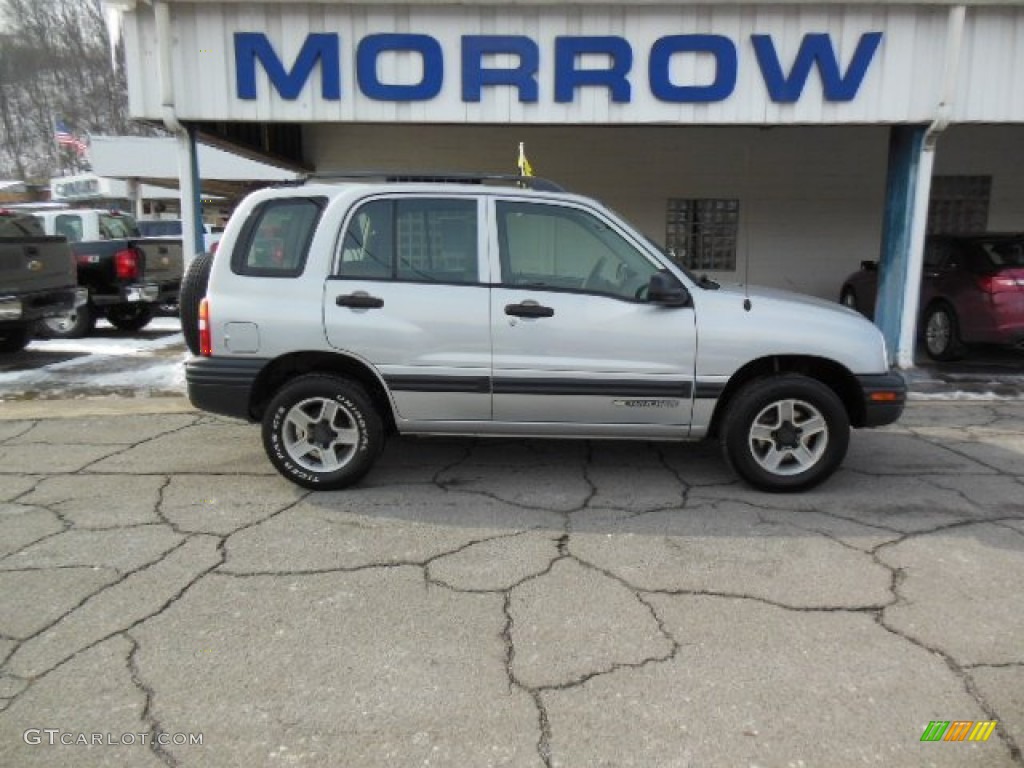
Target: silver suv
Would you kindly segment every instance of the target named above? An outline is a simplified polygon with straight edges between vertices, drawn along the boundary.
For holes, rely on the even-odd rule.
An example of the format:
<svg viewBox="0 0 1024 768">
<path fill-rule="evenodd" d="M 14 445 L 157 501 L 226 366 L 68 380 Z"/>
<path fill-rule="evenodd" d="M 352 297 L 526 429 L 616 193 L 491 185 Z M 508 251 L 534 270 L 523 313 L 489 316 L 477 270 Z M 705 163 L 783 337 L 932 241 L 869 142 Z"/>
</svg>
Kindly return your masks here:
<svg viewBox="0 0 1024 768">
<path fill-rule="evenodd" d="M 675 440 L 717 437 L 732 468 L 751 485 L 769 491 L 797 491 L 813 486 L 833 473 L 847 452 L 850 427 L 872 427 L 895 422 L 904 407 L 903 378 L 889 371 L 883 338 L 875 326 L 848 308 L 794 294 L 723 286 L 687 272 L 627 223 L 595 201 L 567 193 L 534 178 L 481 177 L 427 180 L 363 178 L 269 189 L 251 194 L 233 215 L 215 259 L 195 262 L 186 281 L 182 315 L 196 356 L 187 363 L 188 396 L 199 409 L 261 422 L 264 446 L 272 463 L 286 478 L 311 489 L 339 489 L 355 483 L 370 469 L 390 434 L 603 438 Z"/>
</svg>

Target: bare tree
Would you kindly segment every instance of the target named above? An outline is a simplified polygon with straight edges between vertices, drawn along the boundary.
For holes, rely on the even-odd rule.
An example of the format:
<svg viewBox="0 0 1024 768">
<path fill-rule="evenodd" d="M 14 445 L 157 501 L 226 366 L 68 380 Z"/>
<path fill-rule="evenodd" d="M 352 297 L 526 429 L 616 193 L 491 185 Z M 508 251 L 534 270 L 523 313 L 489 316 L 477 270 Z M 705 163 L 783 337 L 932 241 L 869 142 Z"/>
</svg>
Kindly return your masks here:
<svg viewBox="0 0 1024 768">
<path fill-rule="evenodd" d="M 153 129 L 128 119 L 123 47 L 119 45 L 113 52 L 100 0 L 0 0 L 0 14 L 6 22 L 5 34 L 0 35 L 0 174 L 28 181 L 41 181 L 61 170 L 81 171 L 87 169 L 86 158 L 73 147 L 58 145 L 55 140 L 56 121 L 62 121 L 74 135 L 84 139 L 89 133 L 116 134 L 151 134 Z"/>
</svg>

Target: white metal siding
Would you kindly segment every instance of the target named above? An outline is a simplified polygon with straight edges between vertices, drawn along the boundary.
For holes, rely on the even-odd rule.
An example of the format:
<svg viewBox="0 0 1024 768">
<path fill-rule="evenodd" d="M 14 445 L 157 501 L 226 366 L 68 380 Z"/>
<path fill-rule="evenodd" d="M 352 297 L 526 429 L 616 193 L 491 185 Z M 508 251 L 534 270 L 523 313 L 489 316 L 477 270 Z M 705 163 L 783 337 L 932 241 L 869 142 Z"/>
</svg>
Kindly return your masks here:
<svg viewBox="0 0 1024 768">
<path fill-rule="evenodd" d="M 585 6 L 445 6 L 201 3 L 171 5 L 177 113 L 181 118 L 200 120 L 583 124 L 769 124 L 923 122 L 932 119 L 939 97 L 945 49 L 947 9 L 935 6 L 743 5 Z M 1024 121 L 1024 7 L 970 8 L 955 115 L 960 121 Z M 750 34 L 770 34 L 787 73 L 806 33 L 829 32 L 844 72 L 862 33 L 881 32 L 885 35 L 855 99 L 847 103 L 825 102 L 816 70 L 810 75 L 800 101 L 781 105 L 770 100 L 750 42 Z M 736 89 L 726 101 L 709 104 L 669 104 L 652 96 L 646 76 L 651 43 L 667 34 L 713 33 L 731 38 L 739 54 Z M 412 32 L 433 35 L 445 50 L 445 77 L 441 94 L 428 102 L 402 103 L 374 101 L 360 94 L 355 80 L 354 47 L 365 35 L 384 32 Z M 323 32 L 340 34 L 342 98 L 326 102 L 320 95 L 320 73 L 316 71 L 296 101 L 281 99 L 258 66 L 258 100 L 245 102 L 236 96 L 233 33 L 243 31 L 265 33 L 289 68 L 309 33 Z M 460 38 L 468 34 L 511 34 L 528 36 L 540 45 L 539 103 L 521 104 L 512 88 L 485 88 L 481 103 L 464 103 L 461 98 Z M 612 103 L 604 88 L 582 88 L 571 104 L 553 102 L 553 45 L 558 35 L 620 35 L 634 48 L 631 103 Z M 140 118 L 161 116 L 152 10 L 140 4 L 126 19 L 131 112 Z M 382 55 L 379 72 L 384 82 L 415 83 L 421 69 L 418 55 Z M 675 56 L 672 78 L 677 83 L 706 84 L 713 75 L 706 56 Z"/>
</svg>

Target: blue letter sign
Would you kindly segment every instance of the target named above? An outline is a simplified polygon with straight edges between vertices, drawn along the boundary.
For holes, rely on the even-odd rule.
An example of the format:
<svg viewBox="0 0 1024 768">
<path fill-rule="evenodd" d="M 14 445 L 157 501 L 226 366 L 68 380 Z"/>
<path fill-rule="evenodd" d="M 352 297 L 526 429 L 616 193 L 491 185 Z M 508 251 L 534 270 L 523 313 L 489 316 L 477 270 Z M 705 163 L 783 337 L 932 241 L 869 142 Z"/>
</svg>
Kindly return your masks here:
<svg viewBox="0 0 1024 768">
<path fill-rule="evenodd" d="M 881 40 L 882 32 L 862 34 L 845 77 L 840 74 L 837 59 L 829 34 L 805 34 L 788 78 L 784 75 L 772 39 L 766 35 L 752 35 L 751 39 L 766 86 L 773 101 L 781 103 L 792 103 L 799 100 L 812 66 L 816 63 L 821 77 L 825 98 L 829 101 L 852 101 L 860 87 L 868 67 Z"/>
<path fill-rule="evenodd" d="M 539 67 L 539 52 L 537 44 L 529 38 L 522 36 L 462 36 L 462 101 L 467 102 L 480 102 L 482 86 L 507 85 L 517 89 L 520 102 L 538 102 L 537 72 Z M 518 56 L 519 66 L 509 69 L 484 69 L 482 62 L 484 55 L 508 54 Z"/>
<path fill-rule="evenodd" d="M 357 77 L 360 89 L 365 95 L 373 99 L 387 101 L 423 101 L 432 99 L 439 94 L 443 83 L 444 68 L 442 48 L 435 38 L 426 35 L 389 33 L 369 35 L 360 42 L 357 52 Z M 380 81 L 377 71 L 378 56 L 385 51 L 412 51 L 420 54 L 423 64 L 423 76 L 418 84 L 385 84 Z"/>
<path fill-rule="evenodd" d="M 257 98 L 256 79 L 256 60 L 260 61 L 271 83 L 282 97 L 289 100 L 296 100 L 308 80 L 318 59 L 321 65 L 322 81 L 322 97 L 326 100 L 339 100 L 341 95 L 340 78 L 339 43 L 338 34 L 313 33 L 307 37 L 290 72 L 286 70 L 265 35 L 261 33 L 234 33 L 237 88 L 239 98 L 251 100 Z"/>
<path fill-rule="evenodd" d="M 662 37 L 655 42 L 650 52 L 649 77 L 652 94 L 658 99 L 668 102 L 715 102 L 722 101 L 729 97 L 735 88 L 737 76 L 737 52 L 733 43 L 727 38 L 718 35 L 695 34 Z M 717 69 L 714 81 L 707 85 L 676 85 L 670 79 L 670 68 L 672 56 L 678 53 L 699 53 L 710 54 L 715 57 Z"/>
<path fill-rule="evenodd" d="M 615 36 L 602 37 L 557 37 L 555 41 L 555 101 L 560 103 L 573 102 L 576 88 L 583 86 L 604 86 L 608 88 L 613 102 L 629 102 L 631 97 L 631 87 L 627 77 L 632 65 L 632 49 L 625 39 Z M 605 69 L 576 69 L 577 57 L 584 54 L 607 54 L 611 59 L 612 67 Z"/>
<path fill-rule="evenodd" d="M 553 56 L 542 58 L 538 42 L 523 35 L 463 35 L 460 41 L 462 57 L 453 59 L 461 66 L 461 102 L 480 103 L 485 88 L 513 88 L 520 103 L 537 104 L 540 94 L 541 61 L 545 63 L 545 75 L 552 75 L 554 103 L 574 103 L 581 88 L 605 88 L 609 102 L 628 103 L 632 100 L 631 72 L 635 54 L 629 41 L 619 36 L 556 36 Z M 672 34 L 658 38 L 649 50 L 647 80 L 651 95 L 662 102 L 702 104 L 726 101 L 736 89 L 740 57 L 737 43 L 721 34 Z M 407 102 L 430 101 L 441 94 L 444 83 L 446 54 L 439 39 L 426 34 L 384 33 L 367 35 L 355 45 L 355 80 L 359 94 L 376 101 Z M 856 97 L 883 38 L 883 32 L 862 33 L 844 73 L 828 33 L 805 33 L 787 74 L 770 35 L 752 34 L 749 40 L 769 98 L 776 103 L 797 103 L 813 70 L 817 69 L 826 102 L 848 102 Z M 316 68 L 320 70 L 322 99 L 336 101 L 341 98 L 341 40 L 336 33 L 309 33 L 289 69 L 262 32 L 234 33 L 237 95 L 242 99 L 257 99 L 257 61 L 267 75 L 270 85 L 283 99 L 296 100 L 309 83 Z M 384 82 L 378 68 L 382 55 L 399 54 L 403 62 L 415 56 L 422 61 L 422 76 L 414 83 Z M 673 62 L 694 55 L 714 58 L 714 75 L 709 82 L 690 82 L 673 80 Z M 508 56 L 515 64 L 499 65 L 490 59 Z M 744 64 L 754 65 L 744 48 Z M 587 57 L 598 57 L 598 63 L 587 62 Z"/>
</svg>

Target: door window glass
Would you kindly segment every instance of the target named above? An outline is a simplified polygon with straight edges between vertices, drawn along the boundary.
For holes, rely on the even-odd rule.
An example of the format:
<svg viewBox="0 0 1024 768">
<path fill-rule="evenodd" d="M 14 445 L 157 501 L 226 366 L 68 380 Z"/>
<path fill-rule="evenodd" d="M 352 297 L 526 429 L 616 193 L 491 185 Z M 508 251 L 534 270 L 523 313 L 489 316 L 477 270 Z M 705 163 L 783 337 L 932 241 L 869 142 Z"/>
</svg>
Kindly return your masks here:
<svg viewBox="0 0 1024 768">
<path fill-rule="evenodd" d="M 627 299 L 638 298 L 657 269 L 642 253 L 600 219 L 584 211 L 567 207 L 526 203 L 498 202 L 497 207 L 502 281 L 505 285 L 604 293 Z"/>
<path fill-rule="evenodd" d="M 71 215 L 63 214 L 55 217 L 55 235 L 65 237 L 69 243 L 81 242 L 83 235 L 83 227 L 81 217 L 77 215 Z"/>
<path fill-rule="evenodd" d="M 478 263 L 477 204 L 475 200 L 445 199 L 397 199 L 372 201 L 362 206 L 351 219 L 342 242 L 337 274 L 342 277 L 464 284 L 478 282 Z"/>
</svg>

